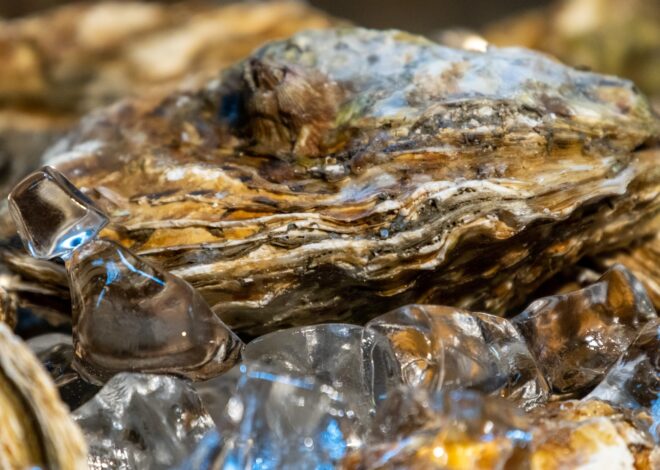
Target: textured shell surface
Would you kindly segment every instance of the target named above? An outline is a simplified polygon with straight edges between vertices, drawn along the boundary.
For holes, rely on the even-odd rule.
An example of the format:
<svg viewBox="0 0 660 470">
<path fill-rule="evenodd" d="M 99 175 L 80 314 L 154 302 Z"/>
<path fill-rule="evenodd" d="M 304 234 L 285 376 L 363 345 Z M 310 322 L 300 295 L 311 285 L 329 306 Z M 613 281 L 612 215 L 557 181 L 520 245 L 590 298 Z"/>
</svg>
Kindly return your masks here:
<svg viewBox="0 0 660 470">
<path fill-rule="evenodd" d="M 410 302 L 440 303 L 502 314 L 520 304 L 542 281 L 583 256 L 626 245 L 658 230 L 660 204 L 659 125 L 646 100 L 628 80 L 572 69 L 544 55 L 523 49 L 490 47 L 484 51 L 455 50 L 403 32 L 344 28 L 305 32 L 267 45 L 194 92 L 176 92 L 164 100 L 133 99 L 88 116 L 71 134 L 48 152 L 47 162 L 61 170 L 107 212 L 115 225 L 105 233 L 194 284 L 225 322 L 245 333 L 258 334 L 284 326 L 342 319 L 361 321 Z M 27 261 L 21 253 L 6 244 L 1 256 L 13 270 L 47 286 L 65 282 L 54 265 Z"/>
<path fill-rule="evenodd" d="M 637 413 L 617 408 L 606 402 L 598 400 L 568 400 L 550 404 L 546 407 L 536 409 L 531 415 L 534 425 L 531 464 L 532 468 L 633 468 L 641 470 L 656 469 L 660 464 L 660 449 L 655 445 L 654 438 L 643 423 L 651 420 L 645 411 Z"/>
<path fill-rule="evenodd" d="M 60 399 L 57 389 L 38 359 L 22 341 L 12 333 L 5 324 L 0 323 L 0 403 L 2 411 L 0 415 L 0 467 L 7 470 L 21 470 L 27 468 L 45 468 L 57 470 L 81 470 L 86 468 L 86 447 L 81 431 L 70 416 L 67 408 Z"/>
</svg>

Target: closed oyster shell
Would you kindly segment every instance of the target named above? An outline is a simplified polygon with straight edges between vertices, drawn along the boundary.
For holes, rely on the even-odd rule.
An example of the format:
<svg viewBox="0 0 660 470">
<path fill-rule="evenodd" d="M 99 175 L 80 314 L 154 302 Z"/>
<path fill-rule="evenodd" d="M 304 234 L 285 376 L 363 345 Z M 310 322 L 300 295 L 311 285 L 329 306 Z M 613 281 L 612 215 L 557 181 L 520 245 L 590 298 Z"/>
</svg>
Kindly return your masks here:
<svg viewBox="0 0 660 470">
<path fill-rule="evenodd" d="M 484 52 L 451 49 L 403 32 L 342 29 L 303 33 L 266 46 L 197 92 L 176 92 L 164 101 L 145 99 L 125 102 L 89 117 L 64 141 L 50 150 L 48 160 L 107 211 L 116 227 L 106 233 L 193 284 L 228 325 L 256 335 L 284 326 L 350 318 L 361 321 L 401 305 L 416 302 L 444 304 L 501 314 L 517 305 L 544 280 L 586 255 L 628 244 L 657 228 L 660 205 L 660 151 L 655 143 L 659 126 L 646 101 L 630 81 L 571 69 L 543 55 L 521 49 L 489 49 Z M 45 264 L 36 271 L 17 250 L 4 250 L 2 256 L 13 268 L 41 282 Z"/>
<path fill-rule="evenodd" d="M 70 416 L 67 409 L 60 399 L 56 388 L 38 360 L 29 349 L 19 338 L 13 335 L 6 325 L 0 323 L 0 414 L 0 467 L 9 470 L 20 470 L 37 467 L 58 470 L 79 470 L 86 469 L 86 446 L 81 432 Z"/>
</svg>

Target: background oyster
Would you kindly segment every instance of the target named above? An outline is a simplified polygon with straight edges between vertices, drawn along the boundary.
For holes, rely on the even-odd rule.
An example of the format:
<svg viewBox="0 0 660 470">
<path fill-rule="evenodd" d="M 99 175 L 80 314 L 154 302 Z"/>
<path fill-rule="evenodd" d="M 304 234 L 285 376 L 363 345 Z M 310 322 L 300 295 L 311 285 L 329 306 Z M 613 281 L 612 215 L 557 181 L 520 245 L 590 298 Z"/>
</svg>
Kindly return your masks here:
<svg viewBox="0 0 660 470">
<path fill-rule="evenodd" d="M 451 49 L 402 32 L 343 29 L 304 33 L 266 46 L 198 92 L 177 92 L 165 100 L 134 100 L 89 117 L 64 142 L 50 150 L 50 160 L 111 215 L 115 238 L 194 284 L 227 324 L 254 335 L 277 327 L 353 317 L 362 321 L 391 308 L 415 301 L 456 305 L 500 314 L 519 303 L 545 279 L 582 257 L 626 244 L 653 231 L 659 211 L 658 124 L 645 100 L 628 81 L 571 69 L 543 55 L 520 49 L 490 49 L 480 52 Z M 56 270 L 27 261 L 16 250 L 3 250 L 5 262 L 43 284 Z"/>
<path fill-rule="evenodd" d="M 574 66 L 588 67 L 596 71 L 620 75 L 633 79 L 637 85 L 649 95 L 660 98 L 660 30 L 657 26 L 660 22 L 660 3 L 653 0 L 558 0 L 545 9 L 533 10 L 495 23 L 485 30 L 485 37 L 494 44 L 503 46 L 514 45 L 529 47 L 547 52 Z"/>
<path fill-rule="evenodd" d="M 81 470 L 86 468 L 86 449 L 82 434 L 70 416 L 50 378 L 37 359 L 25 344 L 17 337 L 13 335 L 6 325 L 0 323 L 0 410 L 0 467 L 8 470 L 32 468 L 46 468 L 56 470 Z"/>
<path fill-rule="evenodd" d="M 0 186 L 10 183 L 33 167 L 45 148 L 75 123 L 80 114 L 128 95 L 165 92 L 179 86 L 190 86 L 214 75 L 218 69 L 244 57 L 265 41 L 290 35 L 302 29 L 328 27 L 334 20 L 294 0 L 269 3 L 243 3 L 220 7 L 210 3 L 197 2 L 168 5 L 132 2 L 111 2 L 75 4 L 23 19 L 0 21 L 0 59 L 3 65 L 0 84 Z"/>
</svg>

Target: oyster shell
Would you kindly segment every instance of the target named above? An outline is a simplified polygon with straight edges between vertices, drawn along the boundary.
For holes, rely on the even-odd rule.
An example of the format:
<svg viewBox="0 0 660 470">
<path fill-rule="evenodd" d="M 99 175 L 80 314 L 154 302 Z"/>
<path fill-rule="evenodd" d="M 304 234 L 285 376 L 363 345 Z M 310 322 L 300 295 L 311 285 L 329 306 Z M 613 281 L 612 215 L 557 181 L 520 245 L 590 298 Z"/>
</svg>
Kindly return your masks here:
<svg viewBox="0 0 660 470">
<path fill-rule="evenodd" d="M 35 167 L 43 150 L 71 127 L 82 113 L 129 95 L 166 92 L 178 86 L 189 86 L 215 74 L 218 69 L 244 57 L 265 41 L 286 36 L 303 29 L 328 27 L 336 21 L 296 1 L 267 2 L 220 6 L 200 2 L 168 5 L 134 2 L 108 2 L 80 4 L 63 7 L 23 19 L 0 21 L 0 56 L 3 66 L 0 82 L 0 169 L 5 164 L 3 179 L 9 183 Z"/>
<path fill-rule="evenodd" d="M 73 470 L 86 468 L 86 448 L 81 432 L 71 418 L 65 406 L 60 400 L 57 390 L 38 360 L 21 340 L 12 334 L 6 325 L 0 323 L 0 411 L 0 467 L 8 470 L 40 467 L 55 470 Z"/>
<path fill-rule="evenodd" d="M 453 470 L 506 468 L 536 470 L 587 469 L 648 470 L 657 469 L 660 464 L 660 450 L 638 420 L 625 411 L 598 400 L 560 402 L 538 408 L 530 414 L 523 415 L 509 404 L 467 391 L 455 391 L 446 395 L 424 396 L 423 389 L 391 395 L 381 413 L 379 427 L 386 439 L 374 439 L 357 451 L 349 454 L 341 468 L 348 469 L 449 469 Z"/>
<path fill-rule="evenodd" d="M 374 437 L 357 451 L 349 453 L 339 468 L 346 470 L 370 469 L 455 470 L 527 469 L 531 436 L 527 417 L 514 406 L 500 398 L 488 397 L 473 391 L 463 390 L 430 393 L 425 389 L 402 388 L 389 395 L 375 416 Z"/>
<path fill-rule="evenodd" d="M 533 469 L 549 469 L 572 468 L 580 469 L 599 468 L 651 470 L 660 467 L 660 448 L 654 445 L 654 441 L 635 418 L 625 411 L 598 400 L 576 401 L 571 400 L 552 404 L 545 407 L 536 409 L 531 416 L 534 422 L 533 454 L 530 463 Z"/>
<path fill-rule="evenodd" d="M 227 324 L 248 334 L 259 334 L 284 326 L 350 318 L 361 321 L 409 302 L 438 303 L 501 314 L 521 303 L 542 281 L 586 255 L 626 245 L 657 228 L 660 205 L 660 150 L 655 143 L 660 125 L 645 100 L 630 81 L 571 69 L 541 54 L 521 49 L 490 48 L 484 52 L 451 49 L 403 32 L 339 29 L 302 33 L 283 41 L 269 44 L 196 92 L 177 92 L 162 101 L 147 98 L 125 102 L 86 118 L 68 138 L 49 151 L 49 160 L 107 212 L 116 226 L 105 233 L 192 283 Z M 37 265 L 6 244 L 1 256 L 13 268 L 43 285 L 44 264 Z"/>
</svg>

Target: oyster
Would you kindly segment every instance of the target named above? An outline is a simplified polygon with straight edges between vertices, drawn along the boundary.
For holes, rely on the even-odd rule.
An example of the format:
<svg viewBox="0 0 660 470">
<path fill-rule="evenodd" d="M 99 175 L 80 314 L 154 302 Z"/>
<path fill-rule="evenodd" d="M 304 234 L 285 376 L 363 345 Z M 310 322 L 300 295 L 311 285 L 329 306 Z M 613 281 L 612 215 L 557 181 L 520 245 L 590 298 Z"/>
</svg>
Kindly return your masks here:
<svg viewBox="0 0 660 470">
<path fill-rule="evenodd" d="M 0 59 L 3 65 L 0 81 L 0 168 L 4 169 L 1 185 L 12 181 L 35 167 L 43 150 L 70 127 L 82 113 L 131 94 L 161 93 L 179 86 L 190 85 L 215 74 L 218 69 L 244 57 L 265 41 L 286 36 L 303 29 L 327 27 L 335 21 L 297 1 L 281 2 L 238 4 L 221 7 L 201 2 L 168 5 L 134 2 L 106 2 L 71 5 L 23 19 L 0 21 Z"/>
<path fill-rule="evenodd" d="M 551 404 L 544 408 L 537 408 L 531 416 L 534 423 L 533 452 L 530 463 L 532 469 L 594 469 L 598 468 L 647 470 L 656 469 L 660 466 L 660 448 L 655 446 L 653 440 L 628 413 L 599 400 L 577 401 L 568 401 Z"/>
<path fill-rule="evenodd" d="M 26 346 L 4 324 L 0 323 L 0 425 L 0 468 L 9 470 L 31 468 L 44 468 L 56 470 L 73 470 L 86 468 L 86 449 L 81 432 L 69 415 L 67 409 L 60 400 L 57 390 L 38 360 Z"/>
<path fill-rule="evenodd" d="M 544 280 L 586 255 L 624 246 L 655 230 L 660 209 L 659 122 L 630 81 L 571 69 L 543 55 L 521 49 L 456 50 L 401 32 L 349 28 L 307 32 L 267 45 L 196 92 L 176 92 L 164 100 L 144 99 L 124 102 L 86 118 L 70 136 L 49 151 L 49 160 L 103 208 L 115 225 L 104 233 L 192 283 L 227 324 L 247 334 L 259 334 L 285 326 L 351 318 L 363 320 L 410 302 L 436 303 L 501 314 L 519 304 Z M 14 270 L 43 285 L 52 285 L 54 270 L 28 260 L 7 242 L 1 256 Z"/>
</svg>

